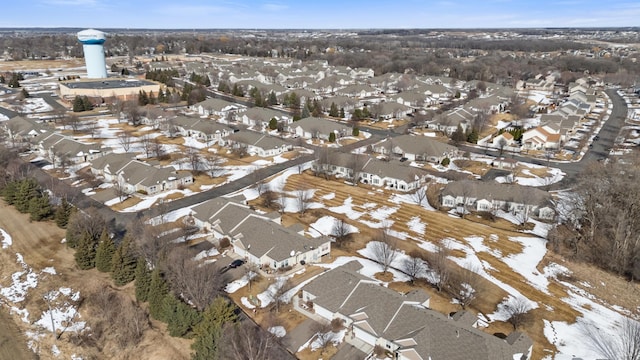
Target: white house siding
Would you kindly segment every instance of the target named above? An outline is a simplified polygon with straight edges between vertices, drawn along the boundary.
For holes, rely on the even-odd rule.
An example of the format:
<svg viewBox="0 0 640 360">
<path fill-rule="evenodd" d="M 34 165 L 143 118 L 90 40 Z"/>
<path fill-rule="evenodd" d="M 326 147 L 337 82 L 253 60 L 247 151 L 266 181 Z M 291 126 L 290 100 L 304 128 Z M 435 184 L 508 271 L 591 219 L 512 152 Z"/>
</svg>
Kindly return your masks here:
<svg viewBox="0 0 640 360">
<path fill-rule="evenodd" d="M 354 336 L 359 339 L 372 346 L 373 347 L 375 347 L 377 339 L 377 337 L 363 330 L 357 326 L 354 325 L 353 329 L 354 331 Z"/>
<path fill-rule="evenodd" d="M 313 309 L 315 313 L 330 322 L 333 318 L 333 312 L 322 307 L 314 303 Z"/>
</svg>

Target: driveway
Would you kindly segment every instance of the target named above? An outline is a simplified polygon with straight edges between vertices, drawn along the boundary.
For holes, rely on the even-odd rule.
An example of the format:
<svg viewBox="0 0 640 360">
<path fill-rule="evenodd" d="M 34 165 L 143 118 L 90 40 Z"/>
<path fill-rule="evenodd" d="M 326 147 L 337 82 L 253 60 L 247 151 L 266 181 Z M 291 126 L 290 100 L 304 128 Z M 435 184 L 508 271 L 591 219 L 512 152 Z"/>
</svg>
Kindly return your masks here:
<svg viewBox="0 0 640 360">
<path fill-rule="evenodd" d="M 313 329 L 316 322 L 311 319 L 307 319 L 290 331 L 287 334 L 282 340 L 282 344 L 290 351 L 295 354 L 301 346 L 305 344 L 316 333 Z"/>
</svg>

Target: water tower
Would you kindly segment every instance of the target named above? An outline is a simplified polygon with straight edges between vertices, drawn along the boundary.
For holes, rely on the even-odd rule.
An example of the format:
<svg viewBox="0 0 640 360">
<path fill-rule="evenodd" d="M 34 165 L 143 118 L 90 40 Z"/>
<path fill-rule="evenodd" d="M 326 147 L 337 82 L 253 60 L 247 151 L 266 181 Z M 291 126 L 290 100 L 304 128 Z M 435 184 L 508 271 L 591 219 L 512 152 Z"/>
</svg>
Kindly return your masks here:
<svg viewBox="0 0 640 360">
<path fill-rule="evenodd" d="M 100 31 L 92 29 L 84 30 L 77 33 L 78 40 L 83 44 L 83 48 L 88 78 L 107 78 L 107 73 L 105 57 L 103 45 L 106 39 L 106 34 Z"/>
</svg>

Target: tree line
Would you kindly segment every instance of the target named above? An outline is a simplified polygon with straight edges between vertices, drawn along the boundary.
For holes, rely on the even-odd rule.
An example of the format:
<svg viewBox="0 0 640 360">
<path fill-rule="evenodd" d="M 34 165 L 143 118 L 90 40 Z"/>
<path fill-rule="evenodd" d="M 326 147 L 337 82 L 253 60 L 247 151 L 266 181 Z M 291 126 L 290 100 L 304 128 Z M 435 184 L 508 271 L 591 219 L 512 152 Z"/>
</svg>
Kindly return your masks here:
<svg viewBox="0 0 640 360">
<path fill-rule="evenodd" d="M 142 339 L 145 330 L 149 328 L 149 317 L 166 323 L 170 336 L 193 339 L 191 359 L 279 359 L 274 338 L 247 321 L 239 321 L 239 309 L 223 295 L 222 286 L 227 280 L 212 264 L 194 260 L 195 252 L 182 244 L 176 244 L 142 219 L 133 220 L 122 238 L 118 238 L 98 210 L 94 208 L 80 210 L 71 205 L 65 198 L 51 199 L 49 191 L 41 187 L 33 177 L 29 176 L 28 167 L 16 165 L 16 154 L 3 148 L 0 152 L 0 194 L 6 202 L 22 213 L 29 213 L 33 221 L 54 221 L 60 227 L 66 229 L 66 245 L 75 250 L 74 259 L 79 269 L 83 271 L 93 269 L 110 274 L 113 285 L 119 288 L 133 282 L 135 290 L 135 303 L 131 302 L 111 286 L 103 286 L 88 292 L 87 301 L 91 306 L 88 310 L 92 315 L 88 321 L 92 331 L 73 335 L 70 340 L 93 351 L 100 351 L 106 339 L 114 339 L 121 350 L 136 346 Z M 184 233 L 192 233 L 193 229 L 185 226 Z M 140 306 L 147 303 L 148 311 Z"/>
</svg>

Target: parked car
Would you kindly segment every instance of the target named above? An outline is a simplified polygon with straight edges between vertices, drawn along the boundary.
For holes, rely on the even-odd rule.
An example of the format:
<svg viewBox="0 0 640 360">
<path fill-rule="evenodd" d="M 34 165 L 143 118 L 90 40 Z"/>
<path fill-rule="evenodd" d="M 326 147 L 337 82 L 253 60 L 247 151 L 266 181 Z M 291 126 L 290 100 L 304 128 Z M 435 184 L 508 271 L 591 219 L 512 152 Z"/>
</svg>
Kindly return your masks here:
<svg viewBox="0 0 640 360">
<path fill-rule="evenodd" d="M 230 269 L 231 268 L 236 268 L 241 266 L 245 263 L 244 260 L 238 259 L 236 260 L 235 260 L 230 264 L 228 265 Z"/>
</svg>

